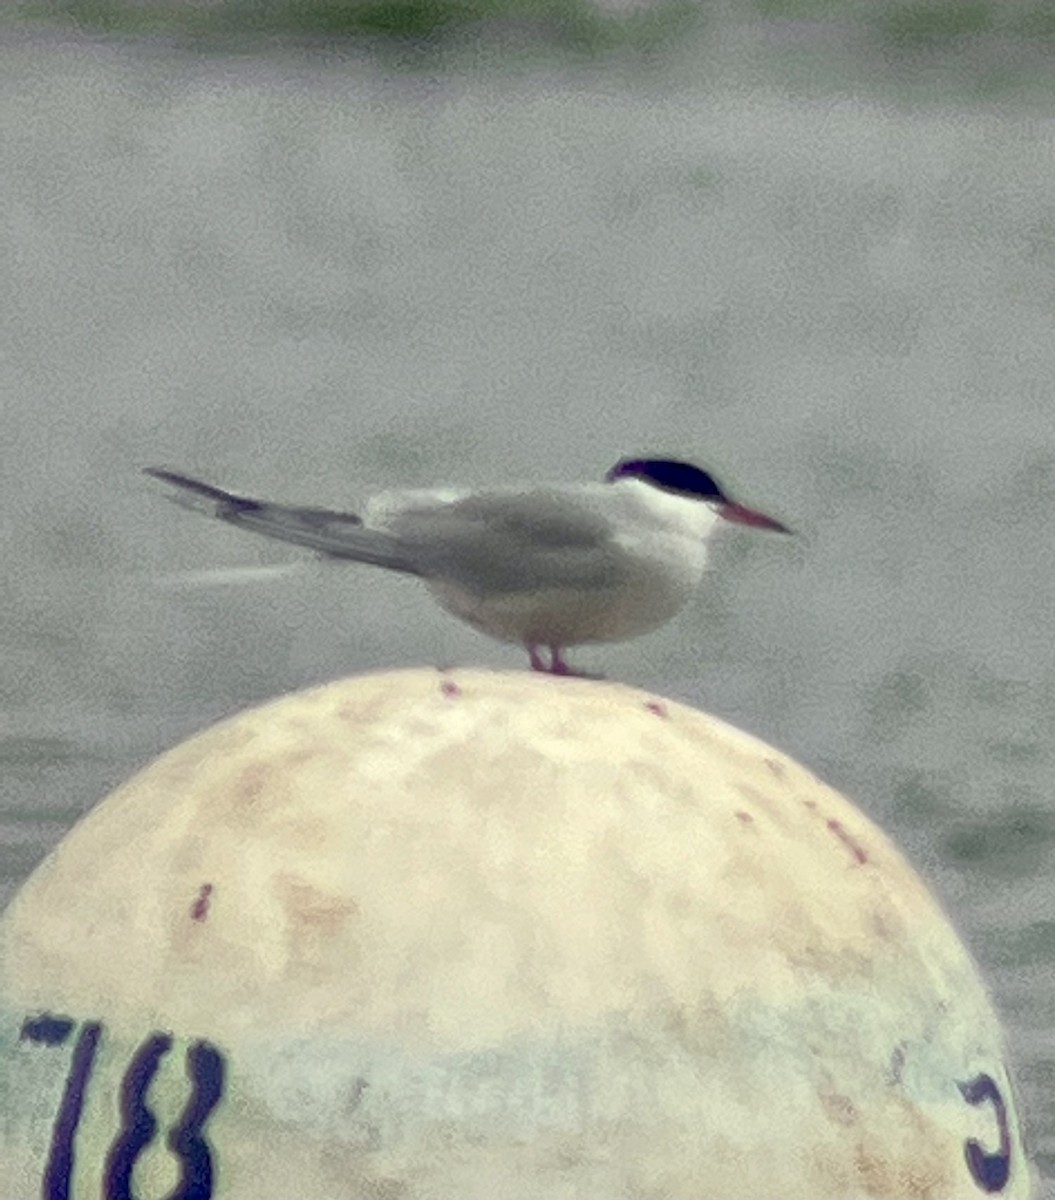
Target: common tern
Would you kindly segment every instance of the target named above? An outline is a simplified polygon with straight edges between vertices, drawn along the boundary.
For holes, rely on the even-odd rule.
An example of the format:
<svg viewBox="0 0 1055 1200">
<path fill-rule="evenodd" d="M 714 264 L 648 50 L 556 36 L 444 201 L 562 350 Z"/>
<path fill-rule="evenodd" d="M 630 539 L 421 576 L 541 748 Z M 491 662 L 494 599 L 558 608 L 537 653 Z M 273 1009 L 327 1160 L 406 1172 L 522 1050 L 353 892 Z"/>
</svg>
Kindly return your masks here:
<svg viewBox="0 0 1055 1200">
<path fill-rule="evenodd" d="M 665 624 L 688 602 L 706 567 L 708 538 L 725 522 L 788 533 L 779 521 L 733 501 L 710 474 L 688 463 L 667 459 L 621 459 L 600 482 L 470 490 L 436 489 L 378 493 L 359 514 L 321 508 L 288 506 L 232 493 L 172 470 L 150 467 L 146 473 L 180 490 L 180 499 L 233 525 L 313 550 L 324 556 L 376 565 L 421 578 L 440 605 L 487 636 L 526 647 L 533 670 L 576 675 L 564 657 L 566 648 L 587 642 L 614 642 L 632 638 Z"/>
</svg>

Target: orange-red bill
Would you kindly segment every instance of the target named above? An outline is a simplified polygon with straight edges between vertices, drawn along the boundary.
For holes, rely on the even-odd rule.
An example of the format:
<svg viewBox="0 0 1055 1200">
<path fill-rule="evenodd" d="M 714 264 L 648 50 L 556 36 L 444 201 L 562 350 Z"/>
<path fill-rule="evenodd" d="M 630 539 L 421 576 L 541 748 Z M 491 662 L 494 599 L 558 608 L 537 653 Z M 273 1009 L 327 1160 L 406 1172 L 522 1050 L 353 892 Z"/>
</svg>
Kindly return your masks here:
<svg viewBox="0 0 1055 1200">
<path fill-rule="evenodd" d="M 732 522 L 788 534 L 792 531 L 776 520 L 760 512 L 733 502 L 725 502 L 720 506 L 719 511 L 724 518 Z"/>
</svg>

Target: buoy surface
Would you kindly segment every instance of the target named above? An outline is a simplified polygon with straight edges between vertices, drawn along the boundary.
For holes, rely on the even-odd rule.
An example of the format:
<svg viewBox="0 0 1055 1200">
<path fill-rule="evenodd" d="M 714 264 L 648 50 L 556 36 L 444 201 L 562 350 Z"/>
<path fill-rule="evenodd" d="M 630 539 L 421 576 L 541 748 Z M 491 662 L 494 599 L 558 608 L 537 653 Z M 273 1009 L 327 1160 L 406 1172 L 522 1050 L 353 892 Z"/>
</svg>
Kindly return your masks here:
<svg viewBox="0 0 1055 1200">
<path fill-rule="evenodd" d="M 366 1200 L 938 1200 L 1031 1194 L 1001 1030 L 972 962 L 938 906 L 890 840 L 846 800 L 782 753 L 700 712 L 617 684 L 522 675 L 417 670 L 351 679 L 264 705 L 187 740 L 118 789 L 75 828 L 22 888 L 0 925 L 0 1195 L 15 1200 Z"/>
</svg>

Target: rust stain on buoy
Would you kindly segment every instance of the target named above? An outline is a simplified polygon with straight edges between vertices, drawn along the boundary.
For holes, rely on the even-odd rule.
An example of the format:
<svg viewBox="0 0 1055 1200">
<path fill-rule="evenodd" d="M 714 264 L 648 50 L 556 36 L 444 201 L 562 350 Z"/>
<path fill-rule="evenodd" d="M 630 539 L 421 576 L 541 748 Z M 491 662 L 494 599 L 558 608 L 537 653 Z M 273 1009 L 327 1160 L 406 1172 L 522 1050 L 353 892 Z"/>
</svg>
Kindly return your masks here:
<svg viewBox="0 0 1055 1200">
<path fill-rule="evenodd" d="M 818 1096 L 825 1114 L 832 1123 L 845 1127 L 849 1127 L 857 1123 L 858 1117 L 856 1107 L 848 1096 L 836 1091 L 828 1080 L 823 1087 L 818 1090 Z"/>
<path fill-rule="evenodd" d="M 250 808 L 256 805 L 265 794 L 272 771 L 264 763 L 252 762 L 242 771 L 232 790 L 231 803 L 232 808 Z"/>
<path fill-rule="evenodd" d="M 907 1200 L 938 1200 L 949 1195 L 948 1180 L 929 1152 L 934 1143 L 934 1126 L 918 1113 L 906 1109 L 906 1116 L 910 1126 L 905 1139 L 911 1147 L 902 1163 L 892 1163 L 885 1147 L 872 1135 L 862 1135 L 856 1151 L 857 1176 L 869 1196 L 892 1196 L 903 1197 Z"/>
<path fill-rule="evenodd" d="M 208 882 L 201 885 L 198 895 L 192 905 L 190 911 L 191 919 L 198 922 L 203 922 L 208 915 L 211 895 L 213 891 L 213 884 Z"/>
<path fill-rule="evenodd" d="M 735 789 L 743 799 L 749 802 L 756 813 L 761 813 L 773 820 L 781 828 L 788 828 L 789 822 L 786 805 L 776 796 L 772 793 L 747 783 L 739 783 L 734 785 Z"/>
<path fill-rule="evenodd" d="M 276 889 L 289 918 L 294 925 L 313 928 L 326 935 L 334 936 L 341 930 L 348 919 L 359 911 L 356 903 L 352 900 L 331 894 L 301 878 L 288 873 L 281 873 L 275 879 Z"/>
<path fill-rule="evenodd" d="M 827 827 L 844 845 L 851 853 L 859 865 L 868 862 L 868 855 L 864 849 L 845 828 L 840 821 L 833 818 L 827 820 Z"/>
</svg>

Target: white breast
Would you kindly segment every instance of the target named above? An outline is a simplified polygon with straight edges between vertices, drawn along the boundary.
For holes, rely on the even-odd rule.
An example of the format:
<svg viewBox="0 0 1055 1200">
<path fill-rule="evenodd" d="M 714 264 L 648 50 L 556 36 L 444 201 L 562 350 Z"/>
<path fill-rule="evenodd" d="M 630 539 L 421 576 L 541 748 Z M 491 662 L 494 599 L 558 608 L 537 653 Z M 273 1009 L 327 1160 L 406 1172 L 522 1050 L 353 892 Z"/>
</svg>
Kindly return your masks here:
<svg viewBox="0 0 1055 1200">
<path fill-rule="evenodd" d="M 438 601 L 453 614 L 491 636 L 503 641 L 571 646 L 586 642 L 619 641 L 650 631 L 671 619 L 691 597 L 706 567 L 706 540 L 720 519 L 706 503 L 666 494 L 633 479 L 611 484 L 596 484 L 569 490 L 568 504 L 594 511 L 611 522 L 612 540 L 620 552 L 615 558 L 610 581 L 603 587 L 577 588 L 555 578 L 551 586 L 492 592 L 437 578 L 427 582 Z"/>
</svg>

